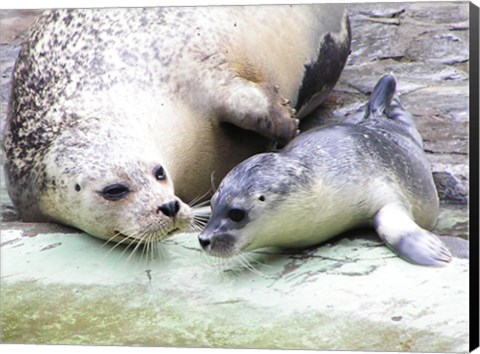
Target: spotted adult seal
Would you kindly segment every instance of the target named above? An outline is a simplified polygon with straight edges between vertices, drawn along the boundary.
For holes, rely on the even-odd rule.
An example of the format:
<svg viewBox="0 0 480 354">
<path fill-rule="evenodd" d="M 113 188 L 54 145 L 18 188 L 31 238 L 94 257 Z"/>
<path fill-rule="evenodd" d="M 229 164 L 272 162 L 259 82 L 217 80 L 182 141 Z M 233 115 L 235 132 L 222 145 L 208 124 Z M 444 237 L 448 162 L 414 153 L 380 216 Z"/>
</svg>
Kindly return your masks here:
<svg viewBox="0 0 480 354">
<path fill-rule="evenodd" d="M 267 149 L 275 141 L 283 146 L 297 134 L 298 121 L 320 103 L 338 79 L 349 53 L 350 33 L 347 15 L 341 5 L 290 6 L 64 10 L 46 12 L 34 25 L 20 52 L 13 75 L 13 87 L 4 141 L 6 177 L 9 193 L 23 221 L 53 221 L 76 227 L 100 238 L 122 242 L 140 242 L 160 239 L 189 226 L 192 220 L 192 209 L 186 204 L 210 191 L 212 171 L 219 180 L 234 166 L 249 156 Z M 299 113 L 293 118 L 294 107 Z"/>
<path fill-rule="evenodd" d="M 379 80 L 373 91 L 363 120 L 356 124 L 339 124 L 314 129 L 301 134 L 291 142 L 279 153 L 265 153 L 253 156 L 236 167 L 225 177 L 212 199 L 212 216 L 199 238 L 201 246 L 211 255 L 225 257 L 267 246 L 275 246 L 293 248 L 315 245 L 353 228 L 372 225 L 385 244 L 406 260 L 421 265 L 444 265 L 452 259 L 450 253 L 437 236 L 427 230 L 433 227 L 437 218 L 439 203 L 429 164 L 423 149 L 422 141 L 411 116 L 394 97 L 396 82 L 392 75 L 386 75 Z"/>
</svg>

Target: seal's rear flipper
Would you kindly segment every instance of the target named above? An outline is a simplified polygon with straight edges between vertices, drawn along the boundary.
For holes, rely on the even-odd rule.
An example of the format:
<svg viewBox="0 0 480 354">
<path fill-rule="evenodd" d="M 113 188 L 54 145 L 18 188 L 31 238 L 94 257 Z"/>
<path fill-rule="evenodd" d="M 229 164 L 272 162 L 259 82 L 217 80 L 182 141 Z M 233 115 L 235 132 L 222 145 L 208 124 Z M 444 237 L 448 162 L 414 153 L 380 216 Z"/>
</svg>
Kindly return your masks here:
<svg viewBox="0 0 480 354">
<path fill-rule="evenodd" d="M 396 80 L 392 74 L 386 74 L 379 80 L 375 86 L 371 95 L 365 115 L 365 119 L 371 116 L 375 116 L 382 115 L 385 111 L 390 105 L 394 96 L 396 89 Z"/>
<path fill-rule="evenodd" d="M 451 255 L 449 251 L 439 238 L 434 234 L 418 226 L 410 217 L 402 206 L 398 204 L 388 204 L 378 211 L 374 218 L 374 225 L 377 232 L 386 245 L 400 256 L 410 262 L 421 265 L 432 266 L 446 266 L 451 260 Z"/>
</svg>

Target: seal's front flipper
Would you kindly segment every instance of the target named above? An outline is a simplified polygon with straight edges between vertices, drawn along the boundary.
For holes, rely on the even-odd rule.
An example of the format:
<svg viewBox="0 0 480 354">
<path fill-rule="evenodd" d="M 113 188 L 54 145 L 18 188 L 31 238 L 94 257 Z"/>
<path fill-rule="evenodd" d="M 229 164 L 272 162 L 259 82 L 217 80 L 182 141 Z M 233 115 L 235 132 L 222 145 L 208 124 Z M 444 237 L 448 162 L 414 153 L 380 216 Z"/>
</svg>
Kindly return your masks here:
<svg viewBox="0 0 480 354">
<path fill-rule="evenodd" d="M 389 107 L 395 94 L 396 88 L 396 81 L 393 75 L 389 74 L 386 74 L 378 81 L 373 90 L 371 95 L 365 115 L 365 119 L 371 117 L 382 115 Z"/>
<path fill-rule="evenodd" d="M 377 232 L 386 245 L 400 256 L 410 262 L 421 265 L 432 266 L 446 266 L 451 260 L 451 256 L 450 252 L 438 237 L 434 234 L 418 226 L 410 217 L 403 207 L 398 204 L 388 204 L 378 211 L 374 218 L 374 225 Z"/>
<path fill-rule="evenodd" d="M 299 120 L 294 117 L 295 111 L 290 105 L 288 100 L 280 95 L 277 87 L 269 83 L 256 83 L 240 78 L 236 78 L 227 88 L 227 97 L 222 102 L 220 109 L 222 113 L 222 120 L 230 123 L 242 128 L 256 132 L 261 135 L 276 141 L 279 146 L 284 146 L 298 134 Z"/>
</svg>

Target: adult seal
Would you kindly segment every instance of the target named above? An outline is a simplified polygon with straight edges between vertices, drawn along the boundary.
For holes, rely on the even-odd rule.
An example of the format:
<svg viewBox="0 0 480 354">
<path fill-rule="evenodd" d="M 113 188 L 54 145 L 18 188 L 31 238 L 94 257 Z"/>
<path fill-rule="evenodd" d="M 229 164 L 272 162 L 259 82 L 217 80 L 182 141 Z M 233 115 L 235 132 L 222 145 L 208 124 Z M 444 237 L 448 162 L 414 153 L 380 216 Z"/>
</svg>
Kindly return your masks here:
<svg viewBox="0 0 480 354">
<path fill-rule="evenodd" d="M 409 113 L 401 105 L 398 99 L 394 97 L 396 82 L 392 75 L 386 75 L 380 79 L 373 91 L 363 120 L 356 124 L 341 124 L 318 128 L 302 133 L 278 153 L 266 153 L 253 156 L 236 167 L 225 177 L 212 199 L 212 216 L 203 232 L 199 236 L 200 245 L 211 255 L 227 258 L 240 252 L 271 246 L 294 248 L 318 244 L 350 229 L 372 225 L 386 245 L 403 258 L 416 264 L 436 266 L 446 265 L 451 259 L 450 253 L 437 236 L 429 231 L 435 224 L 439 207 L 437 195 L 429 165 L 422 146 L 422 140 Z"/>
<path fill-rule="evenodd" d="M 64 10 L 47 12 L 37 20 L 21 50 L 13 73 L 13 86 L 4 141 L 6 178 L 9 193 L 23 221 L 58 222 L 75 227 L 99 238 L 125 243 L 155 241 L 189 227 L 194 216 L 188 203 L 209 193 L 212 173 L 216 179 L 222 178 L 231 168 L 249 156 L 267 149 L 275 142 L 283 146 L 297 134 L 298 121 L 320 103 L 338 79 L 349 53 L 350 39 L 348 19 L 342 6 L 337 5 L 282 6 Z"/>
</svg>

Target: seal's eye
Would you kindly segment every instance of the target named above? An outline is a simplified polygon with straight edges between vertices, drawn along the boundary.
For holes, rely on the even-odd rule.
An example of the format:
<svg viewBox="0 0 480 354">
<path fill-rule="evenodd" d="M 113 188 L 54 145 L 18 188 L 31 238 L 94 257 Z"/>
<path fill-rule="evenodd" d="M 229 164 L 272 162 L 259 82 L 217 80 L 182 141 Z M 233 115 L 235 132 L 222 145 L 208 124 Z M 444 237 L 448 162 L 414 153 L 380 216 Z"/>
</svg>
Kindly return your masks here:
<svg viewBox="0 0 480 354">
<path fill-rule="evenodd" d="M 230 209 L 227 215 L 228 218 L 235 222 L 239 222 L 245 219 L 246 215 L 246 213 L 244 210 L 236 208 L 232 208 L 234 209 Z"/>
<path fill-rule="evenodd" d="M 114 184 L 109 186 L 105 187 L 101 193 L 102 197 L 110 201 L 116 201 L 121 199 L 127 195 L 130 191 L 128 187 L 122 184 Z"/>
<path fill-rule="evenodd" d="M 156 179 L 160 181 L 165 180 L 167 176 L 166 175 L 164 168 L 161 166 L 157 166 L 156 168 L 155 166 L 153 173 Z"/>
<path fill-rule="evenodd" d="M 259 201 L 263 201 L 261 202 L 265 201 L 265 196 L 263 195 L 261 195 L 258 197 Z"/>
</svg>

